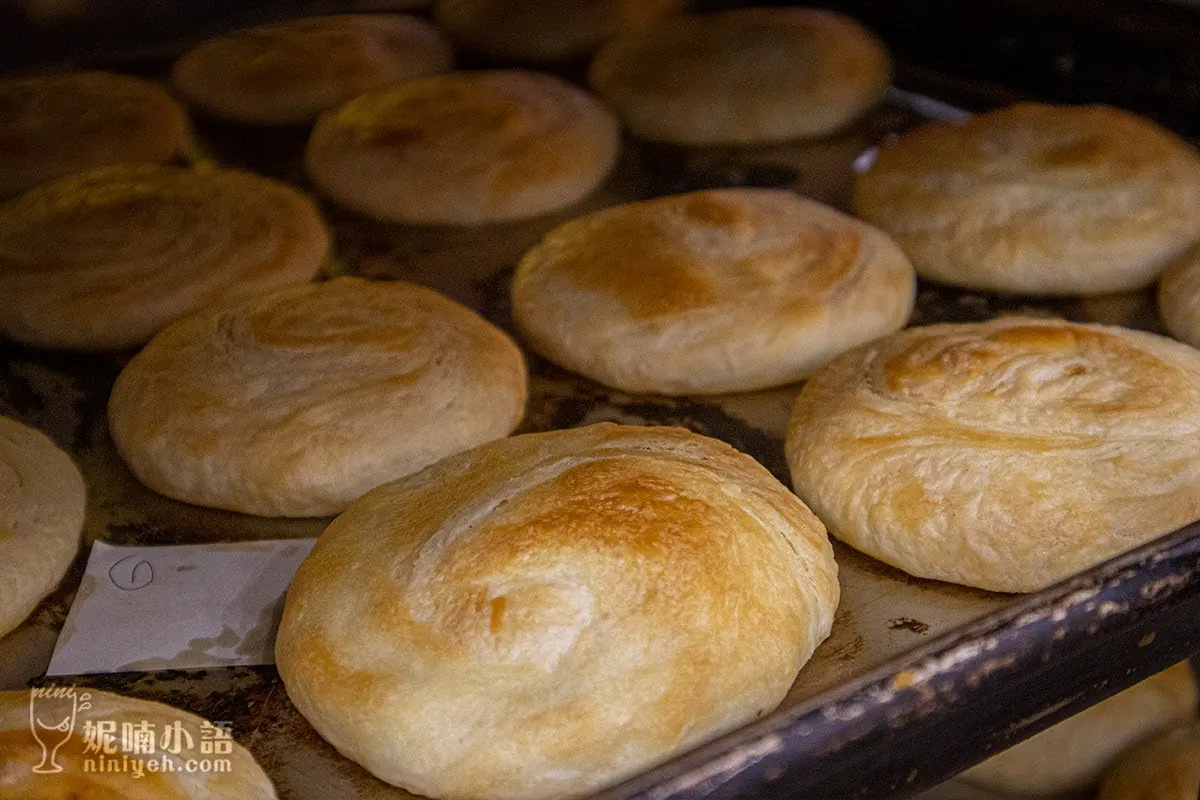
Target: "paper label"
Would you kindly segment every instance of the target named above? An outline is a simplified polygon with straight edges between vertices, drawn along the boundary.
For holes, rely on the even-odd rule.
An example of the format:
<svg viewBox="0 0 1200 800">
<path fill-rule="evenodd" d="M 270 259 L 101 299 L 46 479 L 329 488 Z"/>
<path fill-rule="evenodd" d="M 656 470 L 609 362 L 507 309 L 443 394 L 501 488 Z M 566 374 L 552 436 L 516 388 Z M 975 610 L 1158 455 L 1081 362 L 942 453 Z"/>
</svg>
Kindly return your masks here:
<svg viewBox="0 0 1200 800">
<path fill-rule="evenodd" d="M 274 642 L 286 590 L 298 566 L 314 545 L 315 538 L 216 544 L 145 547 L 119 547 L 100 542 L 93 544 L 84 576 L 59 638 L 47 674 L 56 675 L 274 664 Z"/>
</svg>

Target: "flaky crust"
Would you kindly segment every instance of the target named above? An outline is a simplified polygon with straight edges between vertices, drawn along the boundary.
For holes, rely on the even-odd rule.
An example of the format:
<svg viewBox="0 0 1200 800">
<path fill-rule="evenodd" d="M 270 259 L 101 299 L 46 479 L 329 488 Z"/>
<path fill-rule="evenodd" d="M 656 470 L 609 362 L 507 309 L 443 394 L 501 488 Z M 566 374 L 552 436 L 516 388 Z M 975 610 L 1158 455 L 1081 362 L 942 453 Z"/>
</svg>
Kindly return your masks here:
<svg viewBox="0 0 1200 800">
<path fill-rule="evenodd" d="M 521 260 L 513 281 L 514 318 L 534 347 L 553 361 L 607 385 L 627 391 L 678 394 L 750 390 L 794 381 L 844 350 L 901 328 L 911 313 L 915 286 L 915 272 L 897 246 L 880 232 L 830 208 L 779 189 L 728 189 L 693 193 L 618 206 L 581 217 L 555 229 Z"/>
<path fill-rule="evenodd" d="M 1194 247 L 1174 262 L 1162 275 L 1158 291 L 1158 301 L 1161 320 L 1169 332 L 1178 339 L 1200 349 L 1200 247 Z"/>
<path fill-rule="evenodd" d="M 433 6 L 436 20 L 456 42 L 470 50 L 500 60 L 522 63 L 539 63 L 564 61 L 589 54 L 610 36 L 637 30 L 681 9 L 684 0 L 544 0 L 440 0 Z"/>
<path fill-rule="evenodd" d="M 237 30 L 196 45 L 177 60 L 172 71 L 172 84 L 193 105 L 214 116 L 251 124 L 301 124 L 310 122 L 322 112 L 339 105 L 360 94 L 451 69 L 453 55 L 448 43 L 434 27 L 414 17 L 401 14 L 349 14 L 313 17 Z"/>
<path fill-rule="evenodd" d="M 42 77 L 0 80 L 0 197 L 16 194 L 43 182 L 88 169 L 119 163 L 159 163 L 185 152 L 189 128 L 184 111 L 160 86 L 137 77 L 101 72 L 78 72 Z"/>
<path fill-rule="evenodd" d="M 367 490 L 417 470 L 441 458 L 510 433 L 523 417 L 527 379 L 522 355 L 506 335 L 468 309 L 431 290 L 408 283 L 339 278 L 328 282 L 296 287 L 207 310 L 183 320 L 160 334 L 125 367 L 114 386 L 109 405 L 110 428 L 119 452 L 140 480 L 155 491 L 187 502 L 266 516 L 321 516 L 337 513 Z"/>
<path fill-rule="evenodd" d="M 170 706 L 84 687 L 73 687 L 77 710 L 72 718 L 70 697 L 36 698 L 32 710 L 30 690 L 0 691 L 0 797 L 73 798 L 137 800 L 274 800 L 276 795 L 271 782 L 249 752 L 234 741 L 230 753 L 204 753 L 204 744 L 214 744 L 203 718 Z M 31 710 L 35 718 L 53 725 L 74 718 L 72 732 L 53 760 L 63 771 L 49 774 L 34 773 L 33 768 L 42 763 L 43 749 L 31 732 Z M 86 738 L 100 723 L 114 723 L 114 728 L 96 739 L 97 749 L 89 752 Z M 145 744 L 135 744 L 134 736 L 124 731 L 142 729 L 143 723 L 155 740 L 150 753 Z M 57 743 L 62 735 L 55 732 L 46 741 Z M 183 734 L 174 733 L 177 722 Z M 166 752 L 158 746 L 165 741 Z"/>
<path fill-rule="evenodd" d="M 0 206 L 0 335 L 38 346 L 82 350 L 118 349 L 143 343 L 169 323 L 208 304 L 267 291 L 314 278 L 327 258 L 330 239 L 314 203 L 292 187 L 260 176 L 229 170 L 141 165 L 102 168 L 46 184 Z"/>
<path fill-rule="evenodd" d="M 617 110 L 631 132 L 643 138 L 685 144 L 744 144 L 824 135 L 840 129 L 880 102 L 890 82 L 891 62 L 883 45 L 852 19 L 833 12 L 811 9 L 755 8 L 672 17 L 646 29 L 618 37 L 602 47 L 590 69 L 589 80 L 596 92 Z"/>
<path fill-rule="evenodd" d="M 579 795 L 638 771 L 777 706 L 812 651 L 828 635 L 839 592 L 832 552 L 822 524 L 755 461 L 724 444 L 677 428 L 600 426 L 520 436 L 477 448 L 367 494 L 327 529 L 289 588 L 275 654 L 291 700 L 328 742 L 383 779 L 429 797 L 530 799 Z"/>
<path fill-rule="evenodd" d="M 841 356 L 811 377 L 798 398 L 787 434 L 787 454 L 796 491 L 836 536 L 858 549 L 912 574 L 999 591 L 1020 592 L 1037 590 L 1200 517 L 1200 352 L 1161 336 L 1121 328 L 1022 318 L 1004 318 L 990 322 L 909 329 Z"/>
<path fill-rule="evenodd" d="M 1107 776 L 1101 788 L 1098 800 L 1195 800 L 1200 793 L 1200 722 L 1194 721 L 1157 736 L 1135 747 L 1122 757 Z"/>
<path fill-rule="evenodd" d="M 85 489 L 83 478 L 69 456 L 43 434 L 12 419 L 0 416 L 0 588 L 0 637 L 17 627 L 58 584 L 69 567 L 77 551 L 84 519 Z"/>
<path fill-rule="evenodd" d="M 366 94 L 319 118 L 304 155 L 307 170 L 321 189 L 342 204 L 376 218 L 400 222 L 469 225 L 531 217 L 569 206 L 589 194 L 604 178 L 615 163 L 619 145 L 619 127 L 609 111 L 584 91 L 550 75 L 514 70 L 453 73 L 416 80 L 398 88 Z"/>
<path fill-rule="evenodd" d="M 894 236 L 923 277 L 970 288 L 1055 295 L 1092 294 L 1140 289 L 1152 283 L 1165 266 L 1200 238 L 1200 161 L 1186 143 L 1146 119 L 1111 107 L 1021 104 L 972 118 L 964 124 L 930 123 L 882 147 L 872 168 L 858 177 L 854 201 L 857 214 Z"/>
<path fill-rule="evenodd" d="M 1018 795 L 1043 797 L 1093 789 L 1113 760 L 1132 744 L 1153 733 L 1194 717 L 1197 709 L 1197 688 L 1194 676 L 1186 663 L 1181 663 L 1103 701 L 962 773 L 961 779 L 992 790 Z M 1195 800 L 1196 792 L 1194 788 L 1187 800 Z"/>
</svg>

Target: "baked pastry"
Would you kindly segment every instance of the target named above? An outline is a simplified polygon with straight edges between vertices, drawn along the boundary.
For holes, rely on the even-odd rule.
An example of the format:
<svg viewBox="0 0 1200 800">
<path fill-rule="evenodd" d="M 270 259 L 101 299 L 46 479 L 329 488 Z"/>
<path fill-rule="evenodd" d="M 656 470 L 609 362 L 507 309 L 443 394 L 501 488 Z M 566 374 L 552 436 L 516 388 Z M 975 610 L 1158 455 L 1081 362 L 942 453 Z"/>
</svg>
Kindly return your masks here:
<svg viewBox="0 0 1200 800">
<path fill-rule="evenodd" d="M 553 231 L 521 260 L 513 281 L 514 318 L 535 349 L 557 363 L 607 385 L 627 391 L 672 394 L 705 394 L 756 389 L 795 381 L 841 351 L 901 328 L 910 316 L 916 277 L 904 254 L 884 234 L 848 216 L 787 191 L 768 189 L 723 189 L 662 198 L 609 208 L 569 222 Z"/>
<path fill-rule="evenodd" d="M 1200 722 L 1194 721 L 1157 736 L 1140 744 L 1121 757 L 1102 785 L 1098 800 L 1196 800 L 1200 795 Z"/>
<path fill-rule="evenodd" d="M 796 491 L 836 536 L 857 549 L 914 575 L 1004 592 L 1035 591 L 1200 518 L 1200 351 L 1157 335 L 1122 328 L 1015 317 L 974 324 L 938 325 L 906 330 L 838 357 L 810 378 L 796 402 L 786 439 L 787 455 Z"/>
<path fill-rule="evenodd" d="M 860 216 L 891 234 L 911 258 L 920 276 L 973 289 L 1057 295 L 1098 294 L 1139 289 L 1151 284 L 1167 264 L 1200 238 L 1200 217 L 1193 212 L 1200 201 L 1200 160 L 1185 142 L 1142 117 L 1110 107 L 1022 104 L 972 118 L 963 124 L 932 122 L 881 147 L 873 166 L 856 180 L 854 207 Z"/>
<path fill-rule="evenodd" d="M 173 65 L 172 83 L 190 103 L 212 115 L 249 124 L 302 124 L 311 122 L 319 114 L 364 93 L 451 69 L 454 54 L 441 34 L 428 23 L 404 14 L 346 14 L 306 18 L 236 30 L 194 46 Z"/>
<path fill-rule="evenodd" d="M 1185 661 L 1111 697 L 1004 751 L 958 776 L 963 780 L 995 791 L 1024 796 L 1049 796 L 1094 789 L 1106 769 L 1123 750 L 1147 736 L 1195 716 L 1197 707 L 1197 687 L 1195 678 Z M 1194 792 L 1187 800 L 1196 800 Z"/>
<path fill-rule="evenodd" d="M 304 156 L 308 172 L 321 189 L 342 204 L 376 218 L 399 222 L 469 225 L 531 217 L 569 206 L 588 195 L 604 178 L 615 163 L 619 145 L 619 127 L 609 112 L 587 93 L 551 75 L 511 70 L 455 73 L 416 80 L 398 88 L 367 94 L 319 118 Z"/>
<path fill-rule="evenodd" d="M 276 646 L 277 664 L 292 702 L 326 740 L 382 779 L 428 797 L 523 799 L 576 796 L 620 779 L 771 710 L 779 703 L 813 650 L 828 635 L 839 594 L 834 558 L 822 524 L 757 462 L 718 441 L 678 429 L 604 425 L 514 437 L 452 457 L 408 478 L 382 486 L 356 502 L 323 533 L 289 588 Z"/>
<path fill-rule="evenodd" d="M 684 0 L 539 0 L 440 0 L 433 6 L 436 20 L 454 40 L 469 50 L 497 59 L 514 62 L 560 62 L 590 54 L 605 40 L 614 35 L 639 29 L 679 10 Z"/>
<path fill-rule="evenodd" d="M 1173 336 L 1200 349 L 1200 246 L 1190 250 L 1167 269 L 1162 275 L 1158 291 L 1158 299 L 1160 316 L 1164 325 Z"/>
<path fill-rule="evenodd" d="M 522 354 L 505 334 L 466 308 L 429 289 L 402 282 L 371 282 L 356 278 L 338 278 L 206 309 L 160 333 L 126 366 L 115 383 L 109 403 L 110 428 L 119 452 L 140 480 L 158 493 L 191 503 L 266 516 L 321 516 L 333 514 L 374 486 L 404 476 L 446 456 L 511 433 L 524 413 L 526 374 Z"/>
<path fill-rule="evenodd" d="M 0 637 L 16 628 L 59 583 L 71 564 L 77 551 L 84 520 L 85 488 L 83 479 L 70 457 L 43 434 L 10 418 L 0 417 L 0 587 Z"/>
<path fill-rule="evenodd" d="M 276 796 L 272 783 L 250 753 L 234 740 L 224 727 L 168 705 L 79 686 L 49 686 L 31 690 L 0 691 L 0 797 L 75 798 L 121 798 L 125 800 L 159 800 L 163 798 L 207 800 L 273 800 Z M 66 725 L 66 729 L 53 730 L 56 725 Z M 30 728 L 36 726 L 38 739 Z"/>
<path fill-rule="evenodd" d="M 316 277 L 327 257 L 331 240 L 314 203 L 292 187 L 260 176 L 229 170 L 142 165 L 101 168 L 38 187 L 0 207 L 0 319 L 0 334 L 35 346 L 84 350 L 118 349 L 141 344 L 171 322 L 211 302 L 252 295 Z"/>
<path fill-rule="evenodd" d="M 164 162 L 187 151 L 188 127 L 184 111 L 160 86 L 140 78 L 103 72 L 80 72 L 40 77 L 0 80 L 0 197 L 12 195 L 46 181 L 91 168 L 120 163 Z"/>
<path fill-rule="evenodd" d="M 654 26 L 613 39 L 600 49 L 588 74 L 593 89 L 616 109 L 631 132 L 642 138 L 688 145 L 747 144 L 826 135 L 847 125 L 881 101 L 891 80 L 890 59 L 882 43 L 851 19 L 831 11 L 796 8 L 749 8 L 668 18 Z"/>
</svg>

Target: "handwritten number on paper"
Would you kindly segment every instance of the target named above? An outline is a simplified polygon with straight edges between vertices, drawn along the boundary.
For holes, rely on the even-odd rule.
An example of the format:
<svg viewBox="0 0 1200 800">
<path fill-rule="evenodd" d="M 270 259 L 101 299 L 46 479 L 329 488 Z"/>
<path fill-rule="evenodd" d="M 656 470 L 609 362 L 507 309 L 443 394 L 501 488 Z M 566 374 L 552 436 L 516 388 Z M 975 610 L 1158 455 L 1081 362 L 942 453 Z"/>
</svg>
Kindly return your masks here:
<svg viewBox="0 0 1200 800">
<path fill-rule="evenodd" d="M 154 570 L 150 562 L 135 555 L 130 555 L 119 560 L 110 567 L 108 574 L 111 581 L 117 588 L 127 591 L 132 591 L 140 589 L 151 584 L 154 579 Z"/>
</svg>

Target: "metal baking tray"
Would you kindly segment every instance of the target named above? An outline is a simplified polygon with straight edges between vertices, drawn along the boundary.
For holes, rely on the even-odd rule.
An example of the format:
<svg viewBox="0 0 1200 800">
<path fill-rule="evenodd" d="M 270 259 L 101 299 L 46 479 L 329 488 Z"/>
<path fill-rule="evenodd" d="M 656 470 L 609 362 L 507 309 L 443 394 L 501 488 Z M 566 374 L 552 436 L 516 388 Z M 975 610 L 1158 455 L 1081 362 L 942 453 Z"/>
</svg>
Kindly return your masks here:
<svg viewBox="0 0 1200 800">
<path fill-rule="evenodd" d="M 832 634 L 801 673 L 780 708 L 765 718 L 597 795 L 604 798 L 780 797 L 865 798 L 908 796 L 1200 649 L 1200 525 L 1193 525 L 1045 591 L 1025 596 L 1003 595 L 913 578 L 835 543 L 843 593 Z M 528 222 L 473 228 L 422 228 L 376 222 L 324 202 L 340 259 L 354 275 L 401 278 L 431 286 L 476 309 L 511 333 L 508 281 L 518 256 L 551 228 L 574 215 L 615 203 L 702 188 L 739 185 L 786 187 L 846 210 L 855 158 L 887 136 L 914 127 L 930 109 L 897 92 L 884 106 L 841 135 L 813 142 L 737 148 L 684 148 L 627 141 L 619 166 L 605 186 L 578 208 Z M 119 460 L 107 431 L 105 409 L 111 383 L 128 357 L 39 351 L 0 341 L 0 411 L 37 426 L 73 453 L 90 486 L 85 541 L 148 545 L 316 536 L 327 521 L 263 519 L 175 503 L 142 487 Z M 273 666 L 53 678 L 162 701 L 226 722 L 268 771 L 283 798 L 406 797 L 407 793 L 379 781 L 324 743 L 292 707 Z M 618 393 L 557 368 L 529 352 L 531 393 L 522 432 L 563 428 L 599 421 L 680 425 L 723 440 L 757 459 L 789 486 L 782 436 L 798 386 L 712 398 L 669 398 Z M 1150 293 L 1074 301 L 1021 298 L 962 291 L 921 283 L 912 323 L 982 320 L 1009 311 L 1158 329 Z M 17 630 L 0 641 L 0 689 L 38 684 L 82 575 L 86 545 L 57 591 Z M 196 131 L 214 158 L 310 187 L 299 165 L 305 130 L 252 129 L 200 119 Z M 100 63 L 161 78 L 166 62 Z"/>
</svg>

